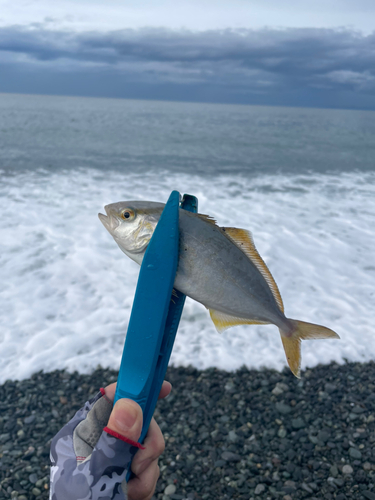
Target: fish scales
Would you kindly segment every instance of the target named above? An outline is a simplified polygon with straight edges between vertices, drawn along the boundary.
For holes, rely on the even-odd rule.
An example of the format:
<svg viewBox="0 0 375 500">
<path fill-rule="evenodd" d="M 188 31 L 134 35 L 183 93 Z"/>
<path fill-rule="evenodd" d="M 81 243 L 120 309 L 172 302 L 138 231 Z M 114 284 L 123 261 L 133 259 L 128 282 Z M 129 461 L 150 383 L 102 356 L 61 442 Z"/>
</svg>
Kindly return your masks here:
<svg viewBox="0 0 375 500">
<path fill-rule="evenodd" d="M 175 283 L 175 288 L 211 309 L 219 310 L 228 314 L 250 319 L 275 323 L 283 320 L 274 297 L 264 278 L 252 261 L 227 237 L 222 229 L 194 214 L 181 210 L 180 215 L 180 261 Z"/>
</svg>

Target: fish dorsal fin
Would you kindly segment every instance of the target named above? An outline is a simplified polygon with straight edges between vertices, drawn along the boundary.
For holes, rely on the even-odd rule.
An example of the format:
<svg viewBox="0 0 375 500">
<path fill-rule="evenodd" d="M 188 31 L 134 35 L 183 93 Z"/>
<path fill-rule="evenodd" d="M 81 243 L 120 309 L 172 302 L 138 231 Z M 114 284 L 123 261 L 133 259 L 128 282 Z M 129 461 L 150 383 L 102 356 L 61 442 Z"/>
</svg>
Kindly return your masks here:
<svg viewBox="0 0 375 500">
<path fill-rule="evenodd" d="M 276 301 L 281 311 L 284 312 L 284 308 L 282 299 L 277 285 L 270 271 L 255 247 L 251 233 L 249 231 L 242 229 L 227 227 L 221 227 L 223 231 L 246 256 L 252 261 L 264 278 L 269 286 Z"/>
<path fill-rule="evenodd" d="M 208 215 L 202 214 L 196 214 L 196 216 L 205 221 L 210 223 L 214 225 L 217 225 L 216 220 L 212 217 Z"/>
<path fill-rule="evenodd" d="M 232 326 L 236 326 L 246 324 L 250 325 L 253 324 L 269 324 L 265 322 L 237 317 L 212 309 L 209 309 L 210 315 L 213 322 L 218 332 L 221 333 Z"/>
</svg>

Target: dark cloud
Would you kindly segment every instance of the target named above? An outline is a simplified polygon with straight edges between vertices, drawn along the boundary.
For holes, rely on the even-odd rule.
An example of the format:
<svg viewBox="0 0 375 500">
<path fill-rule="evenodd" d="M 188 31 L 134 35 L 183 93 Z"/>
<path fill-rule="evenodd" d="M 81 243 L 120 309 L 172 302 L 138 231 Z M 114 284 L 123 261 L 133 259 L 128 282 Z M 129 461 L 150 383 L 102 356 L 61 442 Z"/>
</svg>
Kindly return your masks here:
<svg viewBox="0 0 375 500">
<path fill-rule="evenodd" d="M 117 80 L 111 87 L 122 86 L 122 97 L 135 97 L 125 89 L 143 88 L 146 94 L 137 96 L 155 98 L 163 87 L 174 95 L 184 94 L 186 100 L 197 98 L 197 92 L 206 95 L 211 89 L 216 98 L 225 102 L 257 102 L 274 104 L 276 95 L 279 103 L 292 104 L 294 94 L 298 105 L 320 105 L 325 106 L 329 96 L 336 96 L 334 106 L 343 106 L 336 100 L 351 96 L 346 106 L 375 108 L 375 33 L 365 36 L 355 31 L 327 29 L 232 30 L 197 32 L 156 29 L 124 30 L 104 33 L 98 32 L 79 33 L 49 30 L 44 25 L 34 25 L 26 28 L 17 26 L 0 28 L 0 58 L 4 68 L 0 76 L 0 90 L 8 90 L 10 74 L 14 85 L 15 74 L 29 73 L 31 81 L 38 74 L 51 81 L 63 74 L 72 89 L 74 75 L 88 76 L 95 75 L 97 94 L 112 96 L 108 78 Z M 24 92 L 28 92 L 26 80 Z M 56 93 L 52 87 L 49 93 Z M 211 100 L 203 97 L 197 100 Z M 77 89 L 82 85 L 77 81 Z"/>
</svg>

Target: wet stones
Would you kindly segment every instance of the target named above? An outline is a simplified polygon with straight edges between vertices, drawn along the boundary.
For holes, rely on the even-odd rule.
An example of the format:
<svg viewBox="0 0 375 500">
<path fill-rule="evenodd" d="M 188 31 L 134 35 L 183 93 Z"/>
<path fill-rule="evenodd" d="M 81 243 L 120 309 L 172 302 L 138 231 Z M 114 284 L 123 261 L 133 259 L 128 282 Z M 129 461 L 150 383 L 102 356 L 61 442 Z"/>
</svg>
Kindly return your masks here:
<svg viewBox="0 0 375 500">
<path fill-rule="evenodd" d="M 319 366 L 302 374 L 302 380 L 297 380 L 287 371 L 280 373 L 269 370 L 259 371 L 242 369 L 230 374 L 216 369 L 201 371 L 190 368 L 169 368 L 167 377 L 173 384 L 172 397 L 158 402 L 155 416 L 165 435 L 166 449 L 159 462 L 161 473 L 153 500 L 250 500 L 299 500 L 375 500 L 375 363 Z M 90 375 L 70 374 L 58 371 L 47 374 L 40 373 L 25 381 L 4 383 L 0 390 L 0 499 L 47 500 L 49 476 L 49 446 L 51 438 L 99 387 L 107 385 L 116 379 L 116 371 L 99 369 Z"/>
</svg>

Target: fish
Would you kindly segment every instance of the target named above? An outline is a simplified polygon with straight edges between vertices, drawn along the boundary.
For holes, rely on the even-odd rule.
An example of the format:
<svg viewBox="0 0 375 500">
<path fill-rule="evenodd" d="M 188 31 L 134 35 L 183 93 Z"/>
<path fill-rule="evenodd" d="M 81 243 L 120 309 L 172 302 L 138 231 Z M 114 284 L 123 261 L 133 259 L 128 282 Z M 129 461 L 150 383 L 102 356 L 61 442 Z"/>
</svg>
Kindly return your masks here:
<svg viewBox="0 0 375 500">
<path fill-rule="evenodd" d="M 312 339 L 339 338 L 337 333 L 326 327 L 285 317 L 283 303 L 278 287 L 267 266 L 255 247 L 252 235 L 249 230 L 231 227 L 220 227 L 212 217 L 179 209 L 179 259 L 174 288 L 202 304 L 208 309 L 216 329 L 220 332 L 237 325 L 248 325 L 275 324 L 279 330 L 288 365 L 295 376 L 300 378 L 301 358 L 301 340 Z M 122 201 L 104 206 L 106 214 L 98 214 L 100 220 L 123 252 L 140 266 L 146 250 L 165 205 L 163 203 L 148 201 Z"/>
</svg>

